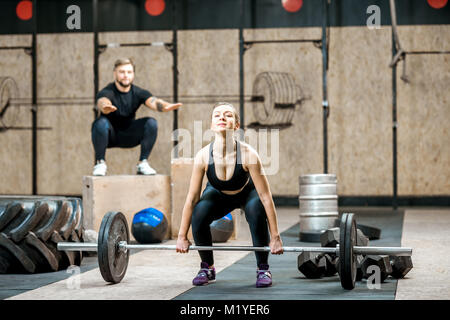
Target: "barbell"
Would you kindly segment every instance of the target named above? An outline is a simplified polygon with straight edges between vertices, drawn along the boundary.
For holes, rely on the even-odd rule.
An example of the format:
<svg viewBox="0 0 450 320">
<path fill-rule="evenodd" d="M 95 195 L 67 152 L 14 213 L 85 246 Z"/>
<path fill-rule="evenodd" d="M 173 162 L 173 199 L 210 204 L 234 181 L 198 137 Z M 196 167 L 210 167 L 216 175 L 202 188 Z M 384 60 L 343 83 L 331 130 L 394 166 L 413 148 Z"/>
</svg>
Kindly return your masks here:
<svg viewBox="0 0 450 320">
<path fill-rule="evenodd" d="M 58 250 L 65 251 L 97 251 L 99 268 L 102 276 L 105 281 L 112 283 L 119 283 L 125 275 L 128 264 L 130 250 L 176 250 L 176 245 L 170 245 L 129 244 L 129 230 L 125 216 L 120 212 L 108 212 L 104 217 L 101 224 L 97 243 L 87 243 L 59 242 L 57 245 Z M 357 234 L 356 223 L 353 213 L 343 213 L 340 225 L 340 240 L 339 244 L 336 248 L 318 247 L 283 247 L 284 252 L 312 252 L 334 254 L 340 257 L 339 272 L 341 284 L 344 289 L 350 290 L 355 287 L 357 268 L 357 255 L 375 255 L 408 256 L 412 256 L 412 248 L 402 247 L 366 247 L 356 246 L 356 236 Z M 193 245 L 188 248 L 194 250 L 239 251 L 261 251 L 270 252 L 270 247 L 236 246 L 199 246 Z"/>
</svg>

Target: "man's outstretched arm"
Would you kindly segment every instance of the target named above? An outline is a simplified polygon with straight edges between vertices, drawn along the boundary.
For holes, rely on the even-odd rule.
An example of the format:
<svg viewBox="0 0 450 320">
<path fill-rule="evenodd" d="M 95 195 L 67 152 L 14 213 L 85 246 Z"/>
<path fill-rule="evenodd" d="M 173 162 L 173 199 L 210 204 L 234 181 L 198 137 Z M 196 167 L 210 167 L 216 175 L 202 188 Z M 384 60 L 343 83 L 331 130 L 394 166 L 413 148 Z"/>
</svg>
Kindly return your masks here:
<svg viewBox="0 0 450 320">
<path fill-rule="evenodd" d="M 113 106 L 111 100 L 105 97 L 103 97 L 97 100 L 97 108 L 100 112 L 104 114 L 108 114 L 117 110 L 117 107 Z"/>
<path fill-rule="evenodd" d="M 150 108 L 156 111 L 162 112 L 166 112 L 175 110 L 182 106 L 182 103 L 170 103 L 156 97 L 152 96 L 145 101 L 145 105 Z"/>
</svg>

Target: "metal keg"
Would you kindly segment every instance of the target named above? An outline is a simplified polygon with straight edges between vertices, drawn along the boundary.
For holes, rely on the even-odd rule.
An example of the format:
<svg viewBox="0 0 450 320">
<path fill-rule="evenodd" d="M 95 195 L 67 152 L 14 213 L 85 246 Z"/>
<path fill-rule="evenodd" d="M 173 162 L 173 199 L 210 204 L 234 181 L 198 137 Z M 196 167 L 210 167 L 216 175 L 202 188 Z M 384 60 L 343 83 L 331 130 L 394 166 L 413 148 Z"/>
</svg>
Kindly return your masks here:
<svg viewBox="0 0 450 320">
<path fill-rule="evenodd" d="M 307 174 L 299 177 L 299 198 L 300 220 L 300 238 L 302 238 L 302 234 L 318 234 L 313 241 L 318 241 L 321 232 L 329 228 L 334 227 L 335 219 L 338 219 L 338 207 L 337 184 L 337 179 L 335 174 Z"/>
</svg>

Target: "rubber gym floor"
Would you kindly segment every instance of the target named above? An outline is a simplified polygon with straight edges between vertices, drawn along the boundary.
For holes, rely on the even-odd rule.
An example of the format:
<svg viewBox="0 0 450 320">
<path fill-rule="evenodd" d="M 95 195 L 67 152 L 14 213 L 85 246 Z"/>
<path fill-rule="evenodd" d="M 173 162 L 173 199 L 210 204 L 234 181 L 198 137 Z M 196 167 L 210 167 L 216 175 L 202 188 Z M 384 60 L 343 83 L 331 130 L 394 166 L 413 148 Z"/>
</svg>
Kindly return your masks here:
<svg viewBox="0 0 450 320">
<path fill-rule="evenodd" d="M 256 273 L 255 257 L 253 252 L 214 252 L 217 273 L 216 282 L 207 286 L 193 287 L 191 282 L 198 270 L 200 261 L 197 252 L 193 251 L 187 254 L 178 254 L 168 250 L 154 251 L 135 251 L 130 257 L 127 273 L 121 283 L 113 285 L 107 284 L 102 278 L 99 271 L 96 256 L 85 256 L 79 270 L 36 274 L 8 274 L 0 275 L 0 299 L 26 300 L 218 300 L 369 300 L 450 299 L 449 275 L 450 257 L 441 253 L 446 252 L 445 245 L 450 239 L 450 208 L 400 208 L 395 211 L 388 207 L 351 207 L 340 208 L 340 212 L 355 212 L 357 222 L 382 229 L 381 239 L 370 241 L 370 246 L 408 246 L 413 248 L 413 268 L 404 279 L 398 281 L 391 278 L 382 283 L 380 289 L 370 289 L 365 280 L 358 282 L 354 290 L 349 291 L 342 289 L 338 276 L 316 279 L 307 279 L 297 270 L 297 254 L 291 253 L 268 257 L 274 281 L 271 288 L 255 288 Z M 284 246 L 320 246 L 319 243 L 299 242 L 299 209 L 282 207 L 277 209 L 282 238 Z M 245 218 L 241 216 L 238 220 L 238 240 L 228 240 L 227 245 L 251 245 L 250 236 Z M 176 240 L 168 240 L 163 243 L 174 244 Z"/>
</svg>

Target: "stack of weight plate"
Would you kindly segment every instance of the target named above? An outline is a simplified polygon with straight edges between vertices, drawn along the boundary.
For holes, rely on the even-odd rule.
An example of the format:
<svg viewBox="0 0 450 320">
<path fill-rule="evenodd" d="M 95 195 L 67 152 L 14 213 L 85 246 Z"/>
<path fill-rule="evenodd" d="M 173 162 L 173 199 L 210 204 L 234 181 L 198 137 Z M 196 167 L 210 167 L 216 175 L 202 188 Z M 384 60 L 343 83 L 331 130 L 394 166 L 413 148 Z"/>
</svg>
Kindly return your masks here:
<svg viewBox="0 0 450 320">
<path fill-rule="evenodd" d="M 335 174 L 307 174 L 299 177 L 300 190 L 299 195 L 300 221 L 300 233 L 299 235 L 300 241 L 309 242 L 320 242 L 320 234 L 326 229 L 334 227 L 335 220 L 338 216 L 337 178 Z"/>
<path fill-rule="evenodd" d="M 0 273 L 31 273 L 48 272 L 62 270 L 71 265 L 80 265 L 83 257 L 81 252 L 57 251 L 57 242 L 82 242 L 84 237 L 82 203 L 80 198 L 72 197 L 42 196 L 14 196 L 0 196 Z"/>
</svg>

